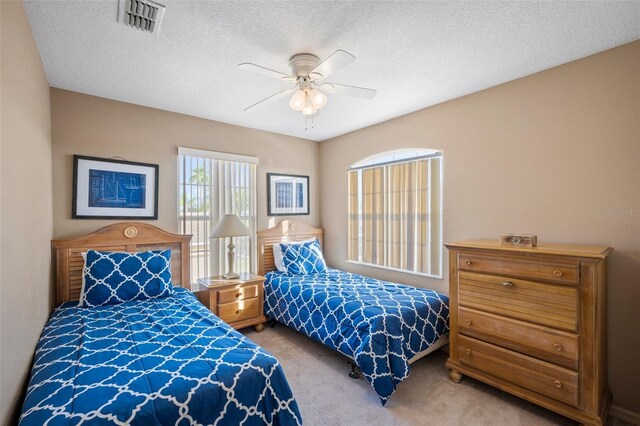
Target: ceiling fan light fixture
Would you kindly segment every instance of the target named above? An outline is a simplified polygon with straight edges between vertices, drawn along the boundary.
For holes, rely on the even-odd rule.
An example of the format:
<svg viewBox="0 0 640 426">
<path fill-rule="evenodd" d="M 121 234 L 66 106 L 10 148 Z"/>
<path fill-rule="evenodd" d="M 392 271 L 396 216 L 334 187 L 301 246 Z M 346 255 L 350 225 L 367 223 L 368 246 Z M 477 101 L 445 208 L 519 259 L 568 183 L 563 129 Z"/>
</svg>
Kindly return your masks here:
<svg viewBox="0 0 640 426">
<path fill-rule="evenodd" d="M 305 107 L 302 112 L 302 114 L 306 116 L 315 114 L 317 111 L 317 109 L 311 105 L 312 106 Z"/>
<path fill-rule="evenodd" d="M 306 96 L 304 108 L 302 110 L 302 114 L 306 116 L 315 114 L 316 113 L 318 109 L 313 103 L 308 93 L 305 93 Z"/>
<path fill-rule="evenodd" d="M 297 90 L 291 98 L 289 102 L 289 106 L 294 110 L 299 112 L 303 111 L 304 107 L 305 107 L 306 99 L 305 92 L 301 90 Z"/>
<path fill-rule="evenodd" d="M 315 114 L 320 109 L 326 105 L 327 100 L 327 96 L 319 90 L 315 89 L 298 89 L 291 98 L 288 105 L 294 110 L 300 112 L 306 116 Z"/>
<path fill-rule="evenodd" d="M 327 96 L 319 90 L 317 89 L 312 89 L 309 94 L 310 97 L 313 105 L 315 108 L 320 109 L 326 105 L 327 100 Z"/>
</svg>

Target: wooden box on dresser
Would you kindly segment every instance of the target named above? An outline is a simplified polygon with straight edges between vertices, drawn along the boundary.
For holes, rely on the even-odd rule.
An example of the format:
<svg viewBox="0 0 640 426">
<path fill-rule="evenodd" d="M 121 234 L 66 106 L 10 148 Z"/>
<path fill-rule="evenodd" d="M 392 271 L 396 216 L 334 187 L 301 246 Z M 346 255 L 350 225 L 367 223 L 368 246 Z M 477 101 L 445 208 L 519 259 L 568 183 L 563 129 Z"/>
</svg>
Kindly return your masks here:
<svg viewBox="0 0 640 426">
<path fill-rule="evenodd" d="M 585 424 L 604 425 L 611 399 L 606 372 L 606 301 L 607 257 L 612 250 L 610 247 L 544 244 L 531 248 L 504 246 L 497 241 L 469 240 L 449 244 L 450 290 L 450 356 L 446 364 L 451 378 L 455 382 L 467 375 Z"/>
</svg>

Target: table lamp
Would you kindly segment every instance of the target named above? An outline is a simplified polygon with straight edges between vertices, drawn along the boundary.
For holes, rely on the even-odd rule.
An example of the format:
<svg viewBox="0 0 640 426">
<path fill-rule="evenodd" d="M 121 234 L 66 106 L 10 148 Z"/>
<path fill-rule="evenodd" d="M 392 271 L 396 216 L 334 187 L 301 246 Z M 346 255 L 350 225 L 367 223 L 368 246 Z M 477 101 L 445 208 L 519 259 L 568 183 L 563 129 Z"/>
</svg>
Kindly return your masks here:
<svg viewBox="0 0 640 426">
<path fill-rule="evenodd" d="M 234 250 L 235 246 L 233 242 L 233 237 L 244 236 L 250 235 L 250 231 L 248 229 L 235 214 L 226 214 L 213 230 L 210 235 L 210 238 L 224 238 L 229 237 L 231 242 L 227 245 L 228 251 L 228 257 L 229 271 L 222 276 L 226 279 L 236 279 L 240 277 L 234 270 L 234 259 L 235 255 Z"/>
</svg>

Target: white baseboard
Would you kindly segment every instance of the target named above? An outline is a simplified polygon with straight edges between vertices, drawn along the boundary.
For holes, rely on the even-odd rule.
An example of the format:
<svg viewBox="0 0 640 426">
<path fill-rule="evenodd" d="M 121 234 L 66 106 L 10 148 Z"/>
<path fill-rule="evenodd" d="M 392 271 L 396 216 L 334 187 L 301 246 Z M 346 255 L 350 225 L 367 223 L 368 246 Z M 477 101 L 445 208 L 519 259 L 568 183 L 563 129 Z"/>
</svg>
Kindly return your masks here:
<svg viewBox="0 0 640 426">
<path fill-rule="evenodd" d="M 609 412 L 609 415 L 616 418 L 635 425 L 640 425 L 640 413 L 633 412 L 633 411 L 622 408 L 616 405 L 611 405 Z"/>
</svg>

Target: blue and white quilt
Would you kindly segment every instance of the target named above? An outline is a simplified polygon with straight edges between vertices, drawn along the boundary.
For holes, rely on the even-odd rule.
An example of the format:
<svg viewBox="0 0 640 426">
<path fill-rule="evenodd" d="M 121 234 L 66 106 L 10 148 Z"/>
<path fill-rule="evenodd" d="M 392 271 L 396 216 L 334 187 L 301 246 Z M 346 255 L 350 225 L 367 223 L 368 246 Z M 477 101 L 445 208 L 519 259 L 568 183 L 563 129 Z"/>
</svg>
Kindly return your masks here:
<svg viewBox="0 0 640 426">
<path fill-rule="evenodd" d="M 277 271 L 269 272 L 265 284 L 265 313 L 270 317 L 305 334 L 354 360 L 367 380 L 379 396 L 383 406 L 395 391 L 397 385 L 410 375 L 409 360 L 418 353 L 427 349 L 442 336 L 448 334 L 448 297 L 432 290 L 391 283 L 334 269 L 328 268 L 324 273 L 301 275 L 288 275 Z"/>
<path fill-rule="evenodd" d="M 20 426 L 65 425 L 262 425 L 266 424 L 289 425 L 302 424 L 298 407 L 281 367 L 274 357 L 234 330 L 196 301 L 195 297 L 185 289 L 175 288 L 173 296 L 90 308 L 78 308 L 75 303 L 65 303 L 53 313 L 40 338 L 20 421 Z"/>
</svg>

